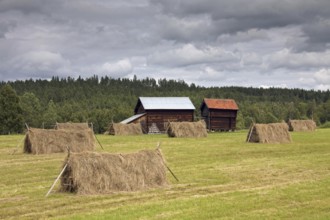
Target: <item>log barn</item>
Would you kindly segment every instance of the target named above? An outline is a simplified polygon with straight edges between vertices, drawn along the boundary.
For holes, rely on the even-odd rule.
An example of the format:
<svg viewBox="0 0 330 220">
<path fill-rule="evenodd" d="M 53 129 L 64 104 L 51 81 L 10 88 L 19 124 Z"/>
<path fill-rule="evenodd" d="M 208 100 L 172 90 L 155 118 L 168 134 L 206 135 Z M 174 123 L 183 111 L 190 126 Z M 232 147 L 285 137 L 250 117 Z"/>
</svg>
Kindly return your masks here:
<svg viewBox="0 0 330 220">
<path fill-rule="evenodd" d="M 233 99 L 212 99 L 204 98 L 200 108 L 201 112 L 201 117 L 205 120 L 206 124 L 208 130 L 213 131 L 234 131 L 236 128 L 236 120 L 238 109 L 238 107 L 236 103 Z"/>
<path fill-rule="evenodd" d="M 121 122 L 126 124 L 133 123 L 140 123 L 142 127 L 143 133 L 165 133 L 167 128 L 168 122 L 194 122 L 194 114 L 195 108 L 191 101 L 188 97 L 140 97 L 137 102 L 136 106 L 134 110 L 135 115 Z"/>
</svg>

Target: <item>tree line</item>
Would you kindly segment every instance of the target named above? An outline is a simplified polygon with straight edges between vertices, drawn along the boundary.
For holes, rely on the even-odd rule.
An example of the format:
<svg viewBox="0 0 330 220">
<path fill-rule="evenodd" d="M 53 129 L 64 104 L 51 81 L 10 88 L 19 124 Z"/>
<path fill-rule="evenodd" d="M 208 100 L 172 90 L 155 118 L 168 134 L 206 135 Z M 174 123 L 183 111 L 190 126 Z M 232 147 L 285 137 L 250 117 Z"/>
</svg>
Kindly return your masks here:
<svg viewBox="0 0 330 220">
<path fill-rule="evenodd" d="M 325 126 L 329 125 L 330 117 L 330 91 L 320 91 L 299 89 L 236 87 L 204 87 L 193 84 L 189 84 L 182 80 L 161 79 L 157 80 L 152 78 L 137 79 L 135 75 L 133 79 L 122 78 L 116 79 L 107 76 L 103 77 L 94 76 L 87 78 L 60 78 L 55 76 L 50 80 L 32 79 L 9 82 L 0 82 L 0 134 L 17 133 L 23 132 L 26 122 L 27 126 L 51 128 L 57 122 L 92 122 L 95 133 L 104 133 L 111 122 L 118 122 L 133 115 L 135 106 L 139 97 L 168 96 L 188 96 L 196 107 L 195 115 L 196 119 L 200 118 L 200 108 L 203 98 L 226 98 L 234 99 L 239 107 L 237 125 L 238 129 L 248 128 L 252 122 L 261 123 L 268 123 L 284 121 L 291 119 L 314 119 L 318 125 Z"/>
</svg>

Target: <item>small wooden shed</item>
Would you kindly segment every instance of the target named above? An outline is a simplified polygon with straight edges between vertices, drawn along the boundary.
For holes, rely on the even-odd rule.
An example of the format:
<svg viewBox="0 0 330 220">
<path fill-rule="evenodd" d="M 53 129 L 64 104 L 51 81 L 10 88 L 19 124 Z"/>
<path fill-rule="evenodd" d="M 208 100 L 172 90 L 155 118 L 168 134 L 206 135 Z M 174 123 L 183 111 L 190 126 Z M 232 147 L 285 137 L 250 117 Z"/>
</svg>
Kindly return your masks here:
<svg viewBox="0 0 330 220">
<path fill-rule="evenodd" d="M 140 97 L 137 102 L 136 106 L 134 110 L 135 115 L 121 122 L 122 123 L 140 123 L 145 134 L 146 133 L 165 133 L 168 126 L 168 122 L 194 122 L 194 114 L 195 108 L 191 101 L 188 97 Z"/>
<path fill-rule="evenodd" d="M 236 121 L 238 109 L 238 107 L 236 103 L 233 99 L 212 99 L 204 98 L 200 108 L 201 112 L 201 117 L 205 120 L 206 124 L 208 130 L 213 131 L 234 131 L 236 128 Z"/>
</svg>

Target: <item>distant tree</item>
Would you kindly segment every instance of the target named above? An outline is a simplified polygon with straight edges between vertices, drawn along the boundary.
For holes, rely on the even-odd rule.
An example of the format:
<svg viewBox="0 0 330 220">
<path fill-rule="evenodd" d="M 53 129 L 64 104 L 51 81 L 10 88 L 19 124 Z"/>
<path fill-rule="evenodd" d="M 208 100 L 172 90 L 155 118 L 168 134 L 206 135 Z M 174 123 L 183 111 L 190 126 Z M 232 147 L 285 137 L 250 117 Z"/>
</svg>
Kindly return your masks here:
<svg viewBox="0 0 330 220">
<path fill-rule="evenodd" d="M 246 128 L 244 119 L 242 113 L 239 111 L 237 115 L 237 119 L 236 128 L 238 129 L 242 129 Z"/>
<path fill-rule="evenodd" d="M 36 97 L 34 93 L 30 92 L 26 92 L 23 96 L 20 97 L 20 102 L 22 109 L 23 115 L 23 119 L 25 123 L 32 127 L 40 127 L 42 122 L 42 117 L 40 117 L 41 111 L 41 107 L 39 99 Z"/>
<path fill-rule="evenodd" d="M 300 119 L 301 117 L 299 110 L 298 110 L 293 102 L 290 102 L 287 106 L 287 116 L 286 121 L 288 121 L 290 119 Z"/>
<path fill-rule="evenodd" d="M 265 117 L 264 122 L 267 123 L 272 123 L 279 122 L 279 121 L 271 112 L 267 112 L 265 115 Z"/>
<path fill-rule="evenodd" d="M 314 115 L 314 119 L 316 122 L 320 121 L 322 123 L 330 122 L 330 100 L 320 106 L 319 109 L 319 116 L 315 114 Z"/>
<path fill-rule="evenodd" d="M 54 127 L 54 126 L 59 120 L 59 116 L 58 116 L 55 103 L 54 104 L 53 100 L 50 100 L 48 104 L 47 110 L 45 112 L 43 117 L 43 121 L 46 128 L 50 128 Z"/>
<path fill-rule="evenodd" d="M 16 93 L 14 89 L 8 84 L 5 84 L 0 91 L 0 134 L 4 134 L 17 133 L 21 132 L 23 127 L 23 120 L 22 111 L 21 107 L 19 103 L 19 98 Z"/>
<path fill-rule="evenodd" d="M 244 124 L 246 128 L 250 127 L 254 122 L 255 124 L 255 120 L 251 117 L 249 116 L 245 116 L 247 117 L 244 117 Z"/>
<path fill-rule="evenodd" d="M 204 98 L 227 98 L 234 99 L 240 106 L 237 122 L 237 127 L 249 127 L 252 122 L 259 123 L 263 123 L 293 119 L 313 118 L 318 124 L 322 124 L 330 120 L 329 105 L 330 95 L 330 91 L 320 91 L 296 89 L 290 89 L 270 88 L 268 89 L 247 87 L 204 87 L 193 84 L 188 84 L 182 80 L 145 78 L 141 79 L 134 77 L 131 79 L 126 79 L 122 78 L 116 79 L 106 76 L 99 78 L 95 76 L 88 78 L 79 77 L 75 79 L 71 77 L 63 78 L 55 76 L 50 80 L 33 79 L 11 82 L 10 84 L 21 98 L 21 105 L 23 109 L 24 122 L 28 122 L 29 125 L 38 126 L 38 120 L 44 121 L 50 125 L 55 123 L 56 121 L 61 122 L 69 121 L 76 122 L 82 122 L 89 121 L 95 123 L 95 130 L 101 133 L 110 121 L 118 122 L 132 115 L 138 98 L 142 96 L 149 97 L 160 97 L 187 96 L 191 99 L 196 108 L 195 114 L 196 118 L 200 117 L 199 106 Z M 24 93 L 33 93 L 40 103 L 40 113 L 37 114 L 38 105 L 36 100 L 30 95 Z M 0 81 L 0 89 L 4 87 L 8 83 Z M 1 124 L 4 124 L 2 119 Z"/>
<path fill-rule="evenodd" d="M 314 119 L 315 115 L 313 114 L 315 114 L 317 109 L 316 106 L 317 106 L 315 101 L 314 99 L 308 103 L 307 106 L 307 111 L 306 113 L 308 118 L 313 119 Z"/>
<path fill-rule="evenodd" d="M 110 110 L 104 109 L 97 109 L 93 111 L 88 121 L 93 123 L 93 128 L 95 133 L 104 133 L 108 127 L 112 120 L 112 115 Z"/>
</svg>

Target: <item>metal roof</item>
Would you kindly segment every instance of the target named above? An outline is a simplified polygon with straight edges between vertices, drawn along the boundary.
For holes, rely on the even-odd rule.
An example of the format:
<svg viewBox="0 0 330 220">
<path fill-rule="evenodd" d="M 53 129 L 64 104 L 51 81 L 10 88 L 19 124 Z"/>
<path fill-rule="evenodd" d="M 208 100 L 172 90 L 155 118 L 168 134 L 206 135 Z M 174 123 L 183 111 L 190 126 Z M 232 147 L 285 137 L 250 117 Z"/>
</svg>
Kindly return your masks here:
<svg viewBox="0 0 330 220">
<path fill-rule="evenodd" d="M 210 110 L 211 109 L 219 109 L 234 110 L 238 110 L 238 107 L 236 103 L 233 99 L 208 99 L 206 98 L 205 97 L 204 102 Z"/>
<path fill-rule="evenodd" d="M 130 117 L 120 122 L 120 123 L 125 124 L 127 124 L 141 117 L 147 113 L 143 113 L 141 114 L 137 114 Z"/>
<path fill-rule="evenodd" d="M 195 110 L 195 108 L 191 101 L 188 97 L 140 97 L 139 99 L 145 110 L 191 110 Z"/>
</svg>

